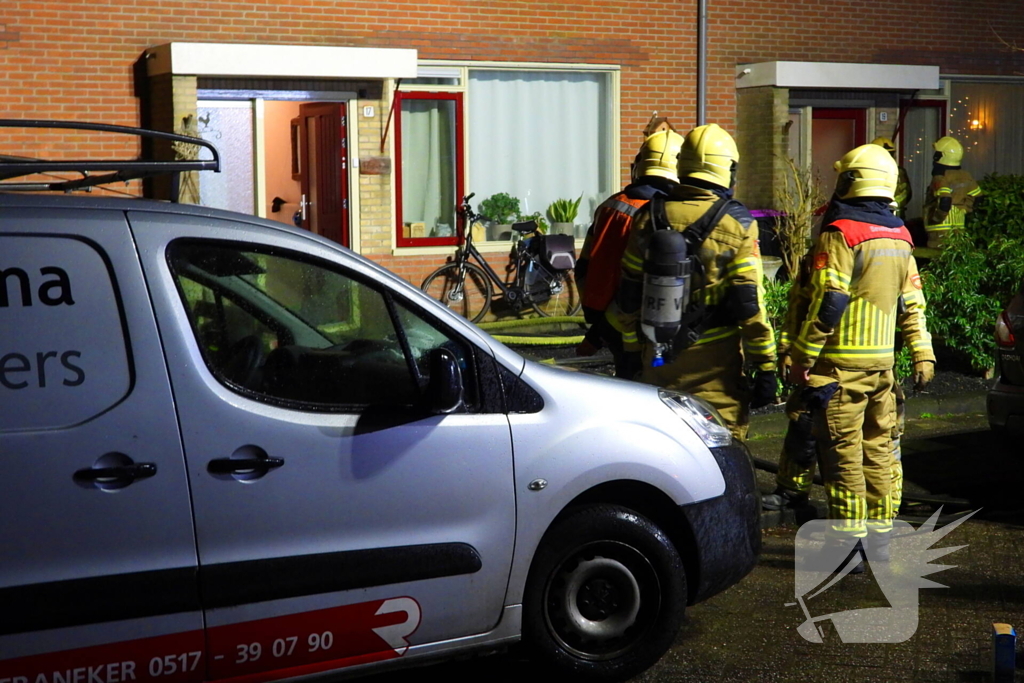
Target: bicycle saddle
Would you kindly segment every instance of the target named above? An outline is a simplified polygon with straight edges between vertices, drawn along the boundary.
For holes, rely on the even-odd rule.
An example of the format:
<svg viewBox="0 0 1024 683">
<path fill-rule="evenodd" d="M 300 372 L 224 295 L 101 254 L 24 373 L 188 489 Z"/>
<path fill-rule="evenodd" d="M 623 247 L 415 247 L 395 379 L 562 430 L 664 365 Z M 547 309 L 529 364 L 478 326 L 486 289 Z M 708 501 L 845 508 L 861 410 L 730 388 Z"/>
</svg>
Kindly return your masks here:
<svg viewBox="0 0 1024 683">
<path fill-rule="evenodd" d="M 511 224 L 511 229 L 520 233 L 525 234 L 533 232 L 537 230 L 537 225 L 536 221 L 531 220 L 529 221 L 519 222 Z"/>
</svg>

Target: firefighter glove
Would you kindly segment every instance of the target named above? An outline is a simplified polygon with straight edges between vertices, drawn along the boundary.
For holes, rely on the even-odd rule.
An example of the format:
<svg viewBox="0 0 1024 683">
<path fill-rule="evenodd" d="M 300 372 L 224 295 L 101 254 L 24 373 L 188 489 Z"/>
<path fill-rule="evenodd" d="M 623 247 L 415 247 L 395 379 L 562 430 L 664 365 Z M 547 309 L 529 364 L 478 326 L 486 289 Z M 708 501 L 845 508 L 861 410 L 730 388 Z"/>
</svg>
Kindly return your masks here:
<svg viewBox="0 0 1024 683">
<path fill-rule="evenodd" d="M 944 212 L 948 212 L 952 207 L 952 196 L 944 196 L 939 198 L 938 205 L 940 210 Z"/>
<path fill-rule="evenodd" d="M 914 388 L 917 392 L 923 390 L 932 380 L 935 374 L 934 363 L 931 361 L 919 361 L 914 363 Z"/>
<path fill-rule="evenodd" d="M 755 375 L 753 384 L 750 408 L 759 408 L 775 402 L 778 392 L 778 386 L 777 373 L 774 371 L 761 371 Z"/>
</svg>

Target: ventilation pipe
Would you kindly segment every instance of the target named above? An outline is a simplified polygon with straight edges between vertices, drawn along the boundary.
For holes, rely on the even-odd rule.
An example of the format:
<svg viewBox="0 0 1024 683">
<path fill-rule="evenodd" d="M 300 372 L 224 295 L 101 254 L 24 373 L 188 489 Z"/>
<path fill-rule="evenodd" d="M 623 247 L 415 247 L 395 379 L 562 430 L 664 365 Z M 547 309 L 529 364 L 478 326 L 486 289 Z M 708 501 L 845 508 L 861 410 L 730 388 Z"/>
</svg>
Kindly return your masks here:
<svg viewBox="0 0 1024 683">
<path fill-rule="evenodd" d="M 700 126 L 706 123 L 707 72 L 707 0 L 697 0 L 698 13 L 697 60 L 697 116 L 696 125 Z"/>
</svg>

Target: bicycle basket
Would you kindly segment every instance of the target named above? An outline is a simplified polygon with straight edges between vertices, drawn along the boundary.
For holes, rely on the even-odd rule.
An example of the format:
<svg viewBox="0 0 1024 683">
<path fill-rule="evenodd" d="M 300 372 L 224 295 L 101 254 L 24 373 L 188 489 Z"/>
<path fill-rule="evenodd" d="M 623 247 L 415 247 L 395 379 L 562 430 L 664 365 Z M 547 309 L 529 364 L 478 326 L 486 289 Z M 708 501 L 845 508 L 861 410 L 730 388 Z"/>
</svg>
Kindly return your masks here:
<svg viewBox="0 0 1024 683">
<path fill-rule="evenodd" d="M 575 267 L 576 257 L 573 237 L 568 235 L 544 235 L 540 237 L 541 243 L 537 246 L 538 252 L 543 264 L 552 270 L 561 271 L 571 270 Z"/>
</svg>

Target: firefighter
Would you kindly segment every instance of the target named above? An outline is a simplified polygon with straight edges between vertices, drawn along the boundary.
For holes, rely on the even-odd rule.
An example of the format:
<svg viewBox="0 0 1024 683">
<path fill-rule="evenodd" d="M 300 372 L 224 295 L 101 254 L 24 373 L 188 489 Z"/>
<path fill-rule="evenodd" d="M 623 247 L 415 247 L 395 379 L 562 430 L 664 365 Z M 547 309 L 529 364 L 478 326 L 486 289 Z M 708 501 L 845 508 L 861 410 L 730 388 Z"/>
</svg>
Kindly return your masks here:
<svg viewBox="0 0 1024 683">
<path fill-rule="evenodd" d="M 610 320 L 607 311 L 618 286 L 621 259 L 635 214 L 654 196 L 666 196 L 678 185 L 677 160 L 683 137 L 669 126 L 647 136 L 631 167 L 631 183 L 620 192 L 608 198 L 596 210 L 593 222 L 587 234 L 575 272 L 577 286 L 580 292 L 584 316 L 590 327 L 583 341 L 577 348 L 577 355 L 590 356 L 606 345 L 614 358 L 616 376 L 633 380 L 639 369 L 639 353 L 627 354 L 623 352 L 621 333 L 614 327 L 614 315 Z"/>
<path fill-rule="evenodd" d="M 892 440 L 896 411 L 893 389 L 894 342 L 900 298 L 911 275 L 912 238 L 900 218 L 890 212 L 899 170 L 891 156 L 878 146 L 868 144 L 851 150 L 834 164 L 838 174 L 835 194 L 812 252 L 811 298 L 806 318 L 791 348 L 790 380 L 803 387 L 801 398 L 812 413 L 828 507 L 829 544 L 853 548 L 866 537 L 868 558 L 887 551 L 893 516 L 892 481 L 894 470 Z M 924 375 L 932 371 L 930 361 L 920 356 L 914 370 Z"/>
<path fill-rule="evenodd" d="M 732 198 L 739 155 L 734 139 L 715 123 L 695 128 L 684 139 L 678 162 L 679 186 L 666 201 L 653 200 L 636 217 L 622 261 L 622 278 L 616 300 L 617 320 L 626 351 L 642 351 L 642 382 L 695 395 L 716 408 L 735 438 L 745 439 L 749 420 L 749 408 L 773 401 L 777 392 L 775 337 L 763 304 L 762 269 L 758 247 L 758 227 L 746 208 Z M 689 247 L 696 271 L 691 277 L 689 304 L 667 358 L 659 356 L 659 346 L 638 330 L 648 245 L 658 224 L 681 233 L 695 242 Z M 745 365 L 753 369 L 753 383 L 751 387 Z"/>
<path fill-rule="evenodd" d="M 776 491 L 762 497 L 762 508 L 769 510 L 780 510 L 786 507 L 800 507 L 807 504 L 817 462 L 816 444 L 812 431 L 811 413 L 801 404 L 800 391 L 792 391 L 786 403 L 786 413 L 789 420 L 776 476 Z M 788 298 L 787 315 L 778 339 L 779 371 L 785 381 L 788 377 L 792 362 L 789 353 L 792 340 L 798 336 L 801 324 L 806 316 L 811 299 L 811 255 L 807 254 L 800 262 L 797 278 L 792 282 Z"/>
<path fill-rule="evenodd" d="M 931 258 L 937 256 L 949 231 L 964 228 L 966 214 L 972 210 L 975 198 L 981 194 L 981 189 L 970 173 L 960 168 L 964 151 L 960 142 L 948 135 L 937 140 L 933 145 L 935 151 L 931 182 L 929 186 L 923 208 L 925 228 L 928 236 L 927 248 L 919 250 L 918 256 Z"/>
<path fill-rule="evenodd" d="M 812 417 L 801 401 L 801 391 L 794 391 L 787 401 L 786 412 L 790 420 L 785 437 L 776 478 L 777 490 L 762 497 L 762 506 L 770 511 L 807 505 L 817 463 L 817 456 Z M 913 379 L 915 391 L 922 391 L 933 378 L 935 358 L 926 324 L 926 303 L 915 260 L 911 256 L 908 273 L 898 305 L 898 324 L 897 345 L 904 344 L 909 347 L 915 370 Z M 791 287 L 786 322 L 778 340 L 780 373 L 788 380 L 791 363 L 788 345 L 798 334 L 812 298 L 811 279 L 811 257 L 801 260 L 799 276 Z M 900 446 L 905 427 L 905 394 L 897 381 L 894 386 L 896 412 L 892 432 L 893 464 L 891 474 L 893 517 L 897 515 L 901 504 L 903 477 Z"/>
<path fill-rule="evenodd" d="M 896 188 L 894 195 L 894 200 L 897 206 L 896 213 L 901 219 L 906 219 L 905 213 L 907 206 L 912 199 L 913 195 L 908 173 L 902 165 L 899 165 L 899 175 Z M 881 146 L 896 160 L 896 148 L 891 138 L 885 137 L 876 137 L 871 143 Z"/>
</svg>

